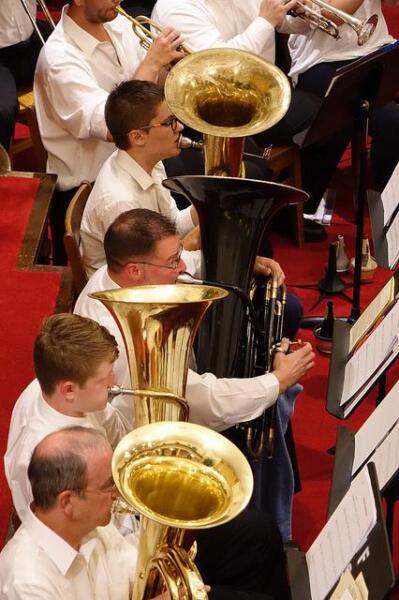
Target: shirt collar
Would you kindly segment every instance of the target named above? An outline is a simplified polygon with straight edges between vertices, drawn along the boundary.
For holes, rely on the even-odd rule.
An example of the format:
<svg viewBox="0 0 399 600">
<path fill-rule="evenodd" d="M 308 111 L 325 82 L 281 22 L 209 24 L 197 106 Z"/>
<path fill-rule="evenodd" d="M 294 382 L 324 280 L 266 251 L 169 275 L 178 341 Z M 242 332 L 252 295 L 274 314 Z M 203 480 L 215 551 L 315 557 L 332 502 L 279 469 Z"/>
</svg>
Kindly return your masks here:
<svg viewBox="0 0 399 600">
<path fill-rule="evenodd" d="M 66 415 L 58 411 L 51 407 L 43 397 L 41 392 L 38 399 L 38 409 L 41 415 L 46 422 L 55 424 L 59 428 L 62 426 L 66 427 L 69 425 L 73 425 L 86 424 L 86 416 L 78 417 Z"/>
<path fill-rule="evenodd" d="M 95 532 L 86 537 L 82 543 L 79 552 L 77 551 L 35 516 L 29 507 L 23 522 L 23 526 L 35 541 L 54 563 L 57 567 L 63 576 L 65 576 L 78 554 L 82 554 L 88 563 L 97 541 Z"/>
<path fill-rule="evenodd" d="M 162 162 L 157 163 L 150 175 L 142 168 L 138 162 L 129 155 L 126 151 L 118 149 L 116 152 L 116 160 L 119 166 L 130 174 L 141 188 L 144 191 L 148 190 L 152 185 L 160 183 L 165 176 L 163 168 Z"/>
<path fill-rule="evenodd" d="M 64 31 L 83 52 L 88 55 L 92 55 L 98 45 L 102 43 L 82 28 L 72 19 L 67 14 L 68 4 L 62 8 L 62 26 Z M 111 24 L 105 22 L 104 27 L 112 37 L 112 28 L 108 26 Z"/>
</svg>

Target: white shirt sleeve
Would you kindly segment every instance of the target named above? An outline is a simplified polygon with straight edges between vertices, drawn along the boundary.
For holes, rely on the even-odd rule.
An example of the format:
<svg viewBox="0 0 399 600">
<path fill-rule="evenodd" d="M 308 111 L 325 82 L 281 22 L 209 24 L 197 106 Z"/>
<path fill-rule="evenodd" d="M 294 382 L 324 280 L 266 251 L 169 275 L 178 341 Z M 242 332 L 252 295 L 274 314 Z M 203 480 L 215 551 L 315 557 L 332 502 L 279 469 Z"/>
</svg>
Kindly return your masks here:
<svg viewBox="0 0 399 600">
<path fill-rule="evenodd" d="M 78 64 L 76 58 L 74 62 L 63 63 L 59 61 L 56 66 L 51 67 L 41 84 L 45 86 L 49 100 L 52 106 L 53 114 L 57 114 L 57 120 L 68 133 L 76 139 L 96 138 L 107 142 L 107 128 L 105 123 L 104 112 L 105 103 L 109 95 L 107 91 L 101 88 L 88 67 L 83 62 Z M 37 75 L 40 85 L 40 71 Z M 75 85 L 78 80 L 79 85 Z"/>
<path fill-rule="evenodd" d="M 249 51 L 256 54 L 260 54 L 274 61 L 274 50 L 275 44 L 274 27 L 263 17 L 256 17 L 245 30 L 229 39 L 224 39 L 219 30 L 210 19 L 206 10 L 201 6 L 189 5 L 185 6 L 181 3 L 177 14 L 173 7 L 163 9 L 161 24 L 171 26 L 182 33 L 187 44 L 192 50 L 197 51 L 212 48 L 232 48 Z M 155 19 L 157 14 L 155 9 L 154 15 Z"/>
<path fill-rule="evenodd" d="M 234 378 L 224 379 L 216 378 L 213 374 L 207 373 L 200 375 L 189 369 L 186 395 L 190 408 L 190 421 L 204 425 L 217 431 L 222 431 L 240 422 L 251 420 L 259 416 L 268 408 L 276 402 L 279 392 L 279 383 L 276 377 L 271 373 L 257 377 L 242 379 Z"/>
<path fill-rule="evenodd" d="M 186 266 L 186 270 L 192 277 L 200 279 L 202 278 L 202 251 L 200 250 L 191 251 L 183 250 L 181 256 L 181 257 L 184 262 Z"/>
</svg>

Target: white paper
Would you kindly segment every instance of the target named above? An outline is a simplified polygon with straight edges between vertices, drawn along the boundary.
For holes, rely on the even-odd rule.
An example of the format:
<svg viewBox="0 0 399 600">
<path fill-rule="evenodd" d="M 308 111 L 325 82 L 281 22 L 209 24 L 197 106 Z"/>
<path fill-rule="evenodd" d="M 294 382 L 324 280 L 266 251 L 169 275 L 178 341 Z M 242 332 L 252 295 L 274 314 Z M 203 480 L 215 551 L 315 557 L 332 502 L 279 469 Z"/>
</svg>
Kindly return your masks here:
<svg viewBox="0 0 399 600">
<path fill-rule="evenodd" d="M 352 476 L 362 467 L 367 460 L 375 462 L 373 456 L 376 450 L 399 420 L 399 381 L 398 381 L 365 422 L 355 435 L 355 448 L 353 465 L 352 470 Z M 396 457 L 392 457 L 396 465 L 385 465 L 388 471 L 399 468 L 399 453 Z M 379 476 L 379 482 L 381 488 L 382 483 Z"/>
<path fill-rule="evenodd" d="M 378 317 L 395 298 L 395 278 L 391 277 L 389 280 L 373 300 L 367 307 L 357 321 L 353 325 L 350 330 L 349 347 L 349 352 L 353 350 L 354 345 L 359 341 L 375 322 Z"/>
<path fill-rule="evenodd" d="M 396 208 L 399 202 L 399 162 L 381 195 L 381 199 L 383 204 L 384 212 L 384 225 L 386 225 Z"/>
<path fill-rule="evenodd" d="M 365 467 L 352 482 L 351 486 L 347 493 L 332 515 L 327 523 L 306 554 L 306 560 L 309 574 L 312 600 L 323 600 L 343 573 L 353 557 L 363 544 L 367 536 L 376 523 L 377 517 L 375 503 L 369 473 Z"/>
<path fill-rule="evenodd" d="M 398 262 L 399 258 L 399 212 L 388 230 L 386 236 L 388 251 L 388 264 L 390 269 L 394 269 Z"/>
<path fill-rule="evenodd" d="M 367 339 L 355 352 L 348 362 L 345 368 L 343 392 L 340 402 L 341 406 L 350 400 L 352 396 L 360 390 L 376 372 L 379 367 L 394 356 L 399 353 L 399 302 L 396 302 L 392 308 L 378 325 L 371 333 Z"/>
</svg>

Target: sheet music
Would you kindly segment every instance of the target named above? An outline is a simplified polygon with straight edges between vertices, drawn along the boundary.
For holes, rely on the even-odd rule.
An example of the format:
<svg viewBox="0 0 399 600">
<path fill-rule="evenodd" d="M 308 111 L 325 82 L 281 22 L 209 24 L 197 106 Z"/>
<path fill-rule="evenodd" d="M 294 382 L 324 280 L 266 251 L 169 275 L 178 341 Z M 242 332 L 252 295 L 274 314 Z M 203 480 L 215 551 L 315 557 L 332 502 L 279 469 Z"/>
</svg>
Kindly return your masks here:
<svg viewBox="0 0 399 600">
<path fill-rule="evenodd" d="M 364 386 L 380 366 L 390 359 L 399 352 L 399 302 L 396 302 L 379 324 L 371 333 L 367 339 L 353 355 L 348 362 L 345 368 L 343 390 L 340 405 L 341 406 L 350 400 L 352 396 Z"/>
<path fill-rule="evenodd" d="M 353 481 L 347 493 L 311 547 L 306 554 L 310 583 L 312 600 L 323 600 L 337 581 L 363 543 L 369 533 L 377 522 L 377 516 L 375 502 L 370 477 L 366 466 Z"/>
<path fill-rule="evenodd" d="M 361 468 L 368 459 L 374 462 L 373 454 L 387 435 L 399 420 L 399 380 L 382 401 L 375 409 L 355 435 L 355 449 L 352 470 L 352 476 Z M 399 468 L 399 452 L 394 456 L 390 456 L 394 461 L 395 465 L 390 466 L 386 465 L 387 470 L 391 471 L 392 467 Z M 382 483 L 377 469 L 380 487 Z M 388 459 L 390 454 L 385 455 Z"/>
<path fill-rule="evenodd" d="M 350 331 L 349 344 L 349 352 L 353 350 L 354 345 L 361 339 L 366 332 L 371 327 L 378 317 L 395 297 L 395 279 L 393 276 L 380 291 L 374 299 L 368 306 L 356 322 L 355 322 Z"/>
<path fill-rule="evenodd" d="M 394 269 L 399 259 L 399 213 L 398 213 L 389 228 L 386 234 L 387 245 L 388 249 L 388 264 L 390 269 Z"/>
<path fill-rule="evenodd" d="M 399 423 L 398 421 L 394 427 L 374 453 L 370 459 L 375 465 L 380 489 L 383 489 L 394 475 L 399 467 L 398 463 L 399 451 Z"/>
<path fill-rule="evenodd" d="M 399 162 L 385 188 L 381 194 L 381 198 L 384 210 L 384 225 L 386 225 L 397 207 L 399 202 Z"/>
</svg>

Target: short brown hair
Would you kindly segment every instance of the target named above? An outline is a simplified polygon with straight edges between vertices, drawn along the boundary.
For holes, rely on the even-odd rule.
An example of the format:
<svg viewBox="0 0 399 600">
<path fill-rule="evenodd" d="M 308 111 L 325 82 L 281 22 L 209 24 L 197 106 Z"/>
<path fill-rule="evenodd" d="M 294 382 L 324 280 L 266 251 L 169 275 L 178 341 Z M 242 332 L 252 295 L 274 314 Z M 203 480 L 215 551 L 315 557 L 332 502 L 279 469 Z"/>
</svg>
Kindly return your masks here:
<svg viewBox="0 0 399 600">
<path fill-rule="evenodd" d="M 61 313 L 52 316 L 45 320 L 35 341 L 33 354 L 35 373 L 43 391 L 48 394 L 53 393 L 58 382 L 65 380 L 71 380 L 81 386 L 94 374 L 99 364 L 105 361 L 114 362 L 119 353 L 115 339 L 106 328 L 91 319 L 68 313 Z"/>
<path fill-rule="evenodd" d="M 146 209 L 134 209 L 121 213 L 109 227 L 105 235 L 104 242 L 104 248 L 107 264 L 111 271 L 115 273 L 120 272 L 124 265 L 131 261 L 147 256 L 152 253 L 158 241 L 164 238 L 177 235 L 177 231 L 175 226 L 168 218 L 157 212 Z"/>
<path fill-rule="evenodd" d="M 148 125 L 156 113 L 157 108 L 164 99 L 164 92 L 162 87 L 152 82 L 136 80 L 131 80 L 120 83 L 109 95 L 105 107 L 105 119 L 107 127 L 112 136 L 114 142 L 117 147 L 126 151 L 129 147 L 129 141 L 128 134 L 133 130 Z"/>
</svg>

